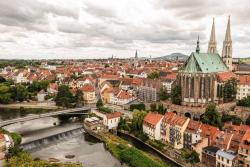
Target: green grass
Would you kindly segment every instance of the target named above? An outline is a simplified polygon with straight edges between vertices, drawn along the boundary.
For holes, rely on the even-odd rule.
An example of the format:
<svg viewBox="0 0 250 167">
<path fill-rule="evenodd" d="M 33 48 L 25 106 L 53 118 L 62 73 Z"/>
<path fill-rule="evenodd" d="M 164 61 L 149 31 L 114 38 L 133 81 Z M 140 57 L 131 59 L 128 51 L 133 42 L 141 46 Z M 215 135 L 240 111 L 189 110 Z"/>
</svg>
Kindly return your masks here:
<svg viewBox="0 0 250 167">
<path fill-rule="evenodd" d="M 106 148 L 112 153 L 114 157 L 130 166 L 131 167 L 167 167 L 167 165 L 160 159 L 159 158 L 152 155 L 144 152 L 136 148 L 131 146 L 128 142 L 116 136 L 109 134 L 105 134 L 104 136 L 105 140 Z"/>
</svg>

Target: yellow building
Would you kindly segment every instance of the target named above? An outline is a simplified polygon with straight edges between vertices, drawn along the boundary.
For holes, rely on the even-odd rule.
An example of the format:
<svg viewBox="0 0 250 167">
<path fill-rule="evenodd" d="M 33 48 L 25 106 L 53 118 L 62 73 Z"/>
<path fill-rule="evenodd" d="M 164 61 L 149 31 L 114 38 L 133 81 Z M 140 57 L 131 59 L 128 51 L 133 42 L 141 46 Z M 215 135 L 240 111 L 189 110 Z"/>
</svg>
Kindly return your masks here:
<svg viewBox="0 0 250 167">
<path fill-rule="evenodd" d="M 83 97 L 85 105 L 86 104 L 92 104 L 96 103 L 96 98 L 95 91 L 94 87 L 90 84 L 86 84 L 81 87 L 81 91 L 83 92 Z"/>
</svg>

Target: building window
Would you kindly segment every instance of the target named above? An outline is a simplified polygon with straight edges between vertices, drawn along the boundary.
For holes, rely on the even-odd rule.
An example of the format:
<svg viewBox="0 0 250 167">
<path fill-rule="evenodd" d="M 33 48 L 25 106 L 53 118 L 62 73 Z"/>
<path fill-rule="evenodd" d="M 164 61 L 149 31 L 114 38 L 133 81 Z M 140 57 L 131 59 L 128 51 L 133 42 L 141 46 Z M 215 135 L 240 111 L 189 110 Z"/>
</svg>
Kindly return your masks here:
<svg viewBox="0 0 250 167">
<path fill-rule="evenodd" d="M 229 164 L 229 160 L 227 160 L 228 165 Z"/>
</svg>

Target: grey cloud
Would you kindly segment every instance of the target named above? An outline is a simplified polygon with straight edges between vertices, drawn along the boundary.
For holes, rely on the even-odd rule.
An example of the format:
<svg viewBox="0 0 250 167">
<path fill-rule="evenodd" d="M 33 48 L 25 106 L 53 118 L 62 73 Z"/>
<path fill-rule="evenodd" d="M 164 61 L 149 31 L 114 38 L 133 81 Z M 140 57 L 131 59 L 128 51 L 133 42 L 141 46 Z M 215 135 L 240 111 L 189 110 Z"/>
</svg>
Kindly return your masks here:
<svg viewBox="0 0 250 167">
<path fill-rule="evenodd" d="M 77 11 L 69 10 L 39 2 L 35 0 L 12 0 L 4 1 L 6 0 L 1 0 L 0 3 L 1 8 L 0 13 L 0 24 L 2 24 L 10 26 L 14 26 L 18 27 L 19 26 L 25 28 L 29 30 L 36 30 L 42 32 L 50 31 L 49 30 L 48 21 L 47 17 L 49 13 L 56 15 L 70 17 L 77 18 L 78 16 Z"/>
</svg>

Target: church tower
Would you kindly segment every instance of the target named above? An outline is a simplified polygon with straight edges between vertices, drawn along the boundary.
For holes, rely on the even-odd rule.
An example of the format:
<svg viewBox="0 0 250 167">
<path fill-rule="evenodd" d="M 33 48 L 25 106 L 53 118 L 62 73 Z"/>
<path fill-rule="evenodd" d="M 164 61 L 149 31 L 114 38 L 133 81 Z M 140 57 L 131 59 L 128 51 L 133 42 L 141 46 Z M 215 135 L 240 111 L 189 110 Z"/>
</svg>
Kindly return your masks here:
<svg viewBox="0 0 250 167">
<path fill-rule="evenodd" d="M 230 17 L 229 15 L 227 26 L 225 38 L 223 44 L 222 57 L 223 61 L 227 66 L 230 71 L 232 71 L 232 43 L 231 36 L 230 21 Z"/>
<path fill-rule="evenodd" d="M 214 54 L 212 53 L 217 53 L 217 44 L 215 34 L 215 22 L 213 17 L 212 31 L 211 29 L 211 31 L 210 40 L 208 44 L 208 51 L 206 52 L 211 53 Z"/>
</svg>

